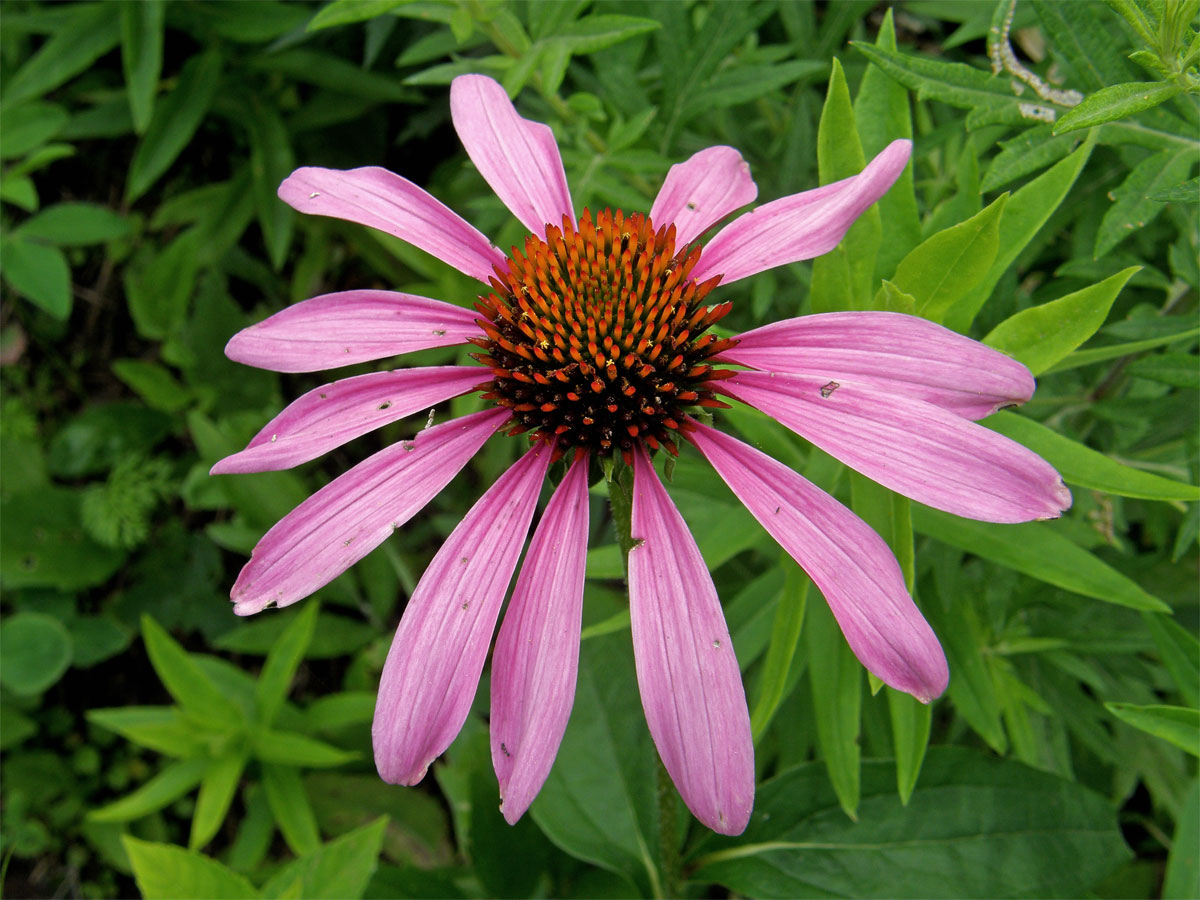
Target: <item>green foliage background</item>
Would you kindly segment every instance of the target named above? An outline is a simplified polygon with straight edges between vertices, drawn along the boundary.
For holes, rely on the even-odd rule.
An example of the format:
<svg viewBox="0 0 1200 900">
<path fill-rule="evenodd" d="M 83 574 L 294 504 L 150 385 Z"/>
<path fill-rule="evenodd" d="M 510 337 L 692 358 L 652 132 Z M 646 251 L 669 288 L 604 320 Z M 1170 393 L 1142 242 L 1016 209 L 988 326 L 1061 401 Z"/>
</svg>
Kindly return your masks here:
<svg viewBox="0 0 1200 900">
<path fill-rule="evenodd" d="M 1199 0 L 1008 1 L 754 2 L 402 0 L 11 3 L 0 8 L 0 384 L 0 585 L 0 747 L 4 752 L 0 851 L 8 896 L 286 897 L 963 896 L 1196 897 L 1200 892 L 1197 406 Z M 711 144 L 732 144 L 749 160 L 763 202 L 848 175 L 896 136 L 916 139 L 912 168 L 831 254 L 724 288 L 734 329 L 817 310 L 889 308 L 930 317 L 1017 356 L 1039 376 L 1033 402 L 984 423 L 1040 452 L 1062 471 L 1076 502 L 1061 521 L 1007 527 L 959 520 L 888 494 L 754 412 L 735 408 L 721 422 L 849 502 L 891 542 L 951 661 L 950 691 L 928 709 L 865 678 L 815 590 L 712 473 L 685 451 L 669 485 L 715 576 L 748 686 L 760 779 L 755 817 L 741 838 L 718 838 L 693 823 L 671 790 L 661 794 L 633 677 L 621 564 L 606 507 L 594 502 L 580 679 L 572 722 L 543 795 L 514 829 L 501 820 L 486 742 L 486 690 L 462 734 L 419 789 L 384 787 L 374 774 L 368 735 L 379 671 L 406 596 L 455 521 L 517 453 L 518 441 L 493 440 L 421 517 L 310 601 L 243 621 L 231 615 L 226 592 L 257 537 L 306 495 L 379 447 L 426 425 L 424 416 L 390 426 L 293 472 L 211 478 L 206 472 L 320 376 L 280 376 L 231 364 L 221 350 L 233 332 L 288 304 L 327 291 L 380 286 L 471 305 L 476 285 L 423 253 L 361 226 L 295 215 L 274 192 L 296 165 L 383 165 L 424 186 L 504 247 L 522 240 L 521 229 L 466 160 L 449 124 L 447 84 L 463 71 L 499 77 L 525 115 L 555 128 L 576 205 L 647 210 L 668 166 Z M 419 354 L 421 363 L 467 361 L 453 348 Z M 471 410 L 463 397 L 438 416 Z"/>
</svg>

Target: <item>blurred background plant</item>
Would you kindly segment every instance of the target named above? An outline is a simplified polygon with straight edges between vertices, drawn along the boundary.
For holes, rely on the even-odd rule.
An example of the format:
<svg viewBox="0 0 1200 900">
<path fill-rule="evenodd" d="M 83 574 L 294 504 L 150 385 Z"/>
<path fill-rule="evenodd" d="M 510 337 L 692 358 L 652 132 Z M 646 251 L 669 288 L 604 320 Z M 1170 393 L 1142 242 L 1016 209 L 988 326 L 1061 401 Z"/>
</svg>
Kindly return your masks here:
<svg viewBox="0 0 1200 900">
<path fill-rule="evenodd" d="M 0 745 L 4 752 L 0 851 L 8 896 L 182 897 L 754 895 L 1195 897 L 1199 894 L 1197 438 L 1198 0 L 1110 0 L 1109 4 L 974 0 L 783 2 L 340 0 L 332 3 L 86 2 L 7 2 L 0 11 L 1 506 Z M 528 817 L 512 829 L 500 818 L 486 741 L 486 703 L 420 789 L 384 787 L 374 775 L 368 732 L 378 674 L 405 597 L 455 519 L 516 453 L 517 442 L 494 441 L 420 518 L 311 601 L 241 622 L 231 615 L 226 591 L 259 535 L 311 491 L 379 446 L 425 425 L 422 414 L 292 472 L 209 478 L 209 465 L 242 446 L 283 403 L 319 382 L 234 366 L 221 352 L 232 333 L 282 306 L 325 291 L 378 285 L 470 304 L 476 287 L 460 273 L 387 236 L 331 220 L 297 217 L 274 194 L 295 165 L 383 165 L 426 187 L 504 247 L 524 236 L 463 155 L 449 123 L 446 85 L 463 71 L 497 76 L 528 116 L 554 126 L 577 205 L 645 210 L 669 165 L 714 142 L 742 150 L 765 201 L 847 175 L 891 138 L 914 135 L 913 168 L 834 253 L 729 287 L 736 328 L 820 309 L 881 307 L 919 313 L 1011 352 L 1040 375 L 1034 402 L 986 422 L 1054 461 L 1074 490 L 1074 509 L 1055 524 L 983 526 L 901 503 L 764 419 L 737 409 L 728 418 L 743 435 L 849 501 L 891 540 L 952 664 L 949 694 L 926 711 L 865 680 L 806 581 L 715 477 L 685 453 L 670 485 L 724 597 L 753 712 L 760 780 L 756 817 L 742 838 L 715 839 L 655 794 L 653 753 L 635 697 L 619 557 L 602 503 L 594 503 L 584 646 L 575 712 L 551 779 Z M 423 362 L 467 361 L 453 348 L 425 353 Z"/>
</svg>

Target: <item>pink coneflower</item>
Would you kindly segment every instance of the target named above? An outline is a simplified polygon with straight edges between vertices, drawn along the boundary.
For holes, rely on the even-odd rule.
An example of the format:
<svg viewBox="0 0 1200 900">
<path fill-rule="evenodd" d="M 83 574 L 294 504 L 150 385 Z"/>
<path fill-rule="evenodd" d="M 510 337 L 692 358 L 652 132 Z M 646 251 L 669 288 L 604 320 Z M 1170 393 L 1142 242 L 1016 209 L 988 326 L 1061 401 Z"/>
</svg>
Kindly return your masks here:
<svg viewBox="0 0 1200 900">
<path fill-rule="evenodd" d="M 820 588 L 857 657 L 884 682 L 927 702 L 945 689 L 949 674 L 939 643 L 907 592 L 900 568 L 884 541 L 850 511 L 783 464 L 691 416 L 726 395 L 756 407 L 861 473 L 922 503 L 975 519 L 1007 523 L 1058 516 L 1071 500 L 1057 473 L 1033 452 L 970 421 L 1030 398 L 1035 384 L 1026 367 L 985 346 L 920 318 L 885 312 L 832 313 L 785 320 L 725 340 L 708 331 L 730 308 L 705 302 L 715 286 L 833 250 L 856 218 L 887 190 L 908 162 L 910 142 L 896 140 L 855 177 L 763 205 L 732 220 L 701 247 L 697 238 L 758 194 L 745 161 L 731 147 L 711 147 L 672 167 L 648 214 L 575 215 L 556 143 L 548 126 L 521 118 L 497 81 L 474 75 L 456 78 L 451 89 L 452 120 L 471 160 L 531 236 L 508 256 L 424 190 L 385 169 L 299 169 L 281 185 L 279 196 L 298 210 L 368 225 L 397 236 L 485 284 L 474 311 L 410 294 L 366 289 L 325 295 L 295 305 L 236 335 L 226 349 L 231 360 L 283 372 L 317 371 L 423 349 L 471 342 L 482 366 L 438 366 L 372 373 L 336 381 L 301 396 L 213 473 L 255 472 L 293 467 L 366 432 L 470 391 L 480 391 L 489 408 L 427 429 L 370 457 L 311 496 L 264 535 L 231 591 L 237 614 L 291 604 L 327 584 L 426 506 L 496 431 L 528 432 L 533 446 L 474 505 L 439 550 L 408 601 L 383 671 L 373 729 L 377 770 L 389 783 L 416 784 L 464 724 L 549 464 L 565 455 L 570 464 L 534 532 L 493 652 L 491 747 L 506 819 L 514 823 L 527 809 L 547 777 L 567 723 L 576 682 L 587 537 L 588 472 L 592 459 L 618 455 L 634 468 L 629 593 L 637 676 L 646 718 L 663 763 L 694 816 L 718 833 L 737 834 L 747 825 L 754 797 L 753 743 L 739 669 L 714 586 L 697 546 L 653 469 L 651 454 L 690 442 Z"/>
</svg>

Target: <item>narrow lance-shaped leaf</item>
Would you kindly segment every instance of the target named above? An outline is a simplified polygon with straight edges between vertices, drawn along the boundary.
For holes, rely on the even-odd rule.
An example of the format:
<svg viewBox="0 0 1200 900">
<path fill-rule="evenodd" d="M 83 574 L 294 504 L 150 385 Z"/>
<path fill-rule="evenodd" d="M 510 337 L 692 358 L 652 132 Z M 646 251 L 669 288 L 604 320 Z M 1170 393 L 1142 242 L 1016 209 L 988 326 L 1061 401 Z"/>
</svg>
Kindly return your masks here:
<svg viewBox="0 0 1200 900">
<path fill-rule="evenodd" d="M 1127 703 L 1105 703 L 1106 709 L 1115 716 L 1131 726 L 1167 741 L 1194 756 L 1200 756 L 1200 710 L 1184 707 L 1165 705 L 1139 705 Z"/>
<path fill-rule="evenodd" d="M 127 0 L 120 4 L 120 26 L 122 50 L 122 60 L 127 95 L 135 131 L 139 134 L 144 134 L 151 120 L 163 59 L 165 4 L 162 0 Z"/>
<path fill-rule="evenodd" d="M 822 602 L 807 605 L 804 632 L 809 659 L 809 679 L 818 740 L 824 762 L 842 810 L 855 821 L 860 798 L 860 747 L 859 740 L 862 694 L 862 667 L 841 634 L 828 606 Z"/>
<path fill-rule="evenodd" d="M 265 763 L 262 767 L 262 781 L 270 807 L 280 831 L 289 847 L 298 855 L 303 855 L 316 849 L 321 844 L 315 816 L 297 769 L 290 766 Z"/>
<path fill-rule="evenodd" d="M 197 850 L 205 846 L 216 834 L 226 819 L 246 764 L 246 756 L 241 752 L 233 752 L 212 761 L 201 782 L 191 826 L 188 844 L 189 849 Z"/>
<path fill-rule="evenodd" d="M 124 822 L 140 818 L 162 809 L 194 788 L 202 779 L 210 764 L 206 758 L 196 757 L 169 764 L 139 788 L 119 800 L 88 813 L 88 819 L 98 822 Z"/>
<path fill-rule="evenodd" d="M 223 694 L 216 684 L 179 644 L 174 641 L 161 626 L 147 614 L 142 619 L 142 632 L 147 652 L 156 672 L 171 695 L 179 702 L 186 713 L 214 729 L 232 731 L 244 718 L 237 704 Z"/>
<path fill-rule="evenodd" d="M 264 725 L 271 724 L 285 700 L 293 677 L 313 637 L 319 604 L 311 601 L 289 624 L 281 636 L 276 640 L 267 656 L 255 687 L 255 695 L 259 720 Z"/>
<path fill-rule="evenodd" d="M 786 686 L 790 679 L 793 662 L 800 638 L 811 580 L 786 554 L 781 562 L 786 572 L 784 587 L 780 595 L 771 631 L 771 637 L 760 675 L 758 695 L 751 713 L 752 733 L 756 742 L 762 736 L 783 699 Z"/>
<path fill-rule="evenodd" d="M 1063 114 L 1054 127 L 1054 134 L 1061 134 L 1126 118 L 1138 112 L 1154 107 L 1179 94 L 1183 88 L 1173 82 L 1133 82 L 1106 87 L 1088 96 L 1076 106 Z"/>
<path fill-rule="evenodd" d="M 138 888 L 145 900 L 211 900 L 216 897 L 225 900 L 256 900 L 262 895 L 245 877 L 233 871 L 220 862 L 194 851 L 171 845 L 140 840 L 130 835 L 123 835 L 122 843 L 130 861 Z"/>
<path fill-rule="evenodd" d="M 1133 169 L 1123 183 L 1111 192 L 1115 202 L 1104 216 L 1097 234 L 1094 257 L 1101 258 L 1126 237 L 1149 224 L 1166 208 L 1164 204 L 1149 197 L 1160 189 L 1175 185 L 1187 178 L 1195 162 L 1196 151 L 1194 146 L 1165 151 L 1142 161 Z"/>
</svg>

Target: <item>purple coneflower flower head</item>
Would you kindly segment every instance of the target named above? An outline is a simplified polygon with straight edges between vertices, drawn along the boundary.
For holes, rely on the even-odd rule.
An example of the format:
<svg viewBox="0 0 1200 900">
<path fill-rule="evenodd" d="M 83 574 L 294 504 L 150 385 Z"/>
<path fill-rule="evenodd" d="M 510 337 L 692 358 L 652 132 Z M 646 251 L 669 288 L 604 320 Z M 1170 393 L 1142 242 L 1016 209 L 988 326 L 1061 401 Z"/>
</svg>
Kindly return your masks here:
<svg viewBox="0 0 1200 900">
<path fill-rule="evenodd" d="M 434 557 L 407 604 L 383 671 L 372 732 L 377 768 L 389 783 L 416 784 L 455 737 L 468 715 L 506 593 L 529 532 L 548 465 L 565 456 L 570 465 L 535 528 L 494 648 L 490 743 L 505 817 L 513 823 L 527 810 L 549 773 L 569 717 L 576 683 L 587 540 L 588 468 L 593 460 L 619 454 L 634 470 L 628 592 L 638 682 L 649 729 L 666 768 L 694 816 L 715 831 L 736 835 L 746 827 L 754 796 L 753 742 L 739 667 L 712 580 L 693 538 L 654 470 L 651 455 L 691 443 L 822 591 L 857 658 L 884 682 L 927 702 L 945 690 L 949 672 L 939 643 L 907 592 L 899 565 L 882 539 L 843 505 L 779 462 L 693 416 L 729 397 L 754 406 L 861 473 L 919 502 L 978 520 L 1012 522 L 1057 517 L 1071 500 L 1057 473 L 1033 452 L 971 421 L 1030 398 L 1035 383 L 1024 365 L 924 319 L 886 312 L 843 312 L 789 319 L 725 339 L 710 330 L 731 304 L 708 302 L 717 286 L 834 249 L 856 218 L 888 190 L 909 159 L 910 142 L 896 140 L 854 177 L 762 205 L 733 219 L 701 246 L 700 237 L 757 196 L 747 165 L 733 147 L 712 147 L 671 168 L 648 213 L 575 213 L 551 129 L 520 117 L 501 86 L 489 77 L 457 77 L 451 88 L 452 121 L 473 163 L 530 235 L 506 256 L 466 221 L 406 179 L 378 168 L 297 170 L 281 186 L 279 196 L 298 210 L 372 226 L 414 244 L 483 284 L 474 310 L 395 291 L 355 289 L 298 303 L 233 337 L 226 352 L 235 361 L 287 373 L 324 370 L 428 348 L 471 343 L 480 365 L 399 369 L 340 379 L 303 395 L 263 428 L 246 449 L 217 463 L 213 473 L 257 472 L 296 466 L 370 430 L 475 390 L 487 408 L 421 431 L 363 461 L 300 504 L 262 538 L 231 591 L 237 614 L 291 604 L 330 582 L 418 513 L 496 432 L 527 433 L 532 446 L 472 507 Z"/>
</svg>

